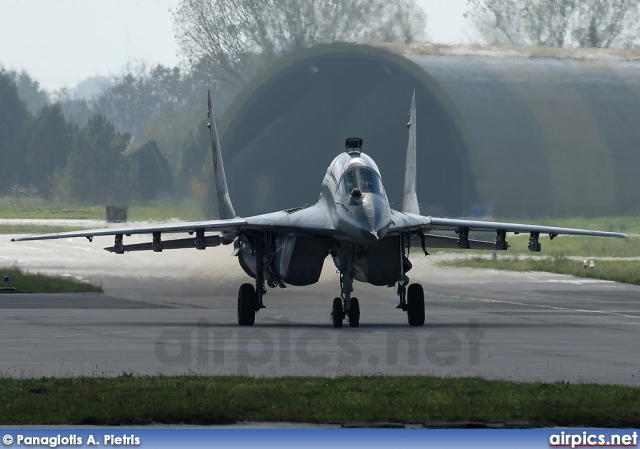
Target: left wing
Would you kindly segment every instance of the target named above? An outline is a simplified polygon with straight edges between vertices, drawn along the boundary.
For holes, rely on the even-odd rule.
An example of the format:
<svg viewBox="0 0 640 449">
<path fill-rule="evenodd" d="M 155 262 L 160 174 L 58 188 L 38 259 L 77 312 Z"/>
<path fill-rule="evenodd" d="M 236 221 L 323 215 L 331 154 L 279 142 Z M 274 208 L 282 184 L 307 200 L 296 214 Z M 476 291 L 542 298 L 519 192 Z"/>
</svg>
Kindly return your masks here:
<svg viewBox="0 0 640 449">
<path fill-rule="evenodd" d="M 416 191 L 416 95 L 414 90 L 411 104 L 405 172 L 405 176 L 402 212 L 391 210 L 392 223 L 389 232 L 409 233 L 414 238 L 418 239 L 426 253 L 426 245 L 435 248 L 449 248 L 456 247 L 467 249 L 487 249 L 506 250 L 509 246 L 505 237 L 508 232 L 516 234 L 523 233 L 530 233 L 529 247 L 530 251 L 540 251 L 541 246 L 538 239 L 541 234 L 548 234 L 552 240 L 558 235 L 576 235 L 627 238 L 627 234 L 579 229 L 512 223 L 457 219 L 439 218 L 420 215 Z M 495 242 L 469 239 L 470 232 L 484 232 L 485 239 L 487 231 L 495 231 Z M 450 235 L 438 235 L 437 232 L 446 232 Z"/>
<path fill-rule="evenodd" d="M 497 222 L 458 219 L 438 218 L 431 218 L 431 229 L 436 230 L 449 230 L 465 228 L 476 231 L 485 230 L 499 230 L 517 234 L 522 233 L 529 233 L 548 234 L 552 238 L 558 235 L 576 235 L 605 237 L 628 238 L 627 234 L 603 231 L 579 229 L 525 224 Z"/>
<path fill-rule="evenodd" d="M 540 235 L 548 234 L 551 239 L 559 235 L 577 235 L 622 238 L 628 238 L 628 235 L 621 233 L 602 231 L 526 224 L 431 217 L 401 212 L 392 211 L 392 225 L 388 232 L 412 233 L 421 239 L 423 246 L 429 246 L 433 248 L 453 248 L 452 239 L 457 239 L 457 248 L 470 249 L 485 249 L 506 250 L 509 246 L 506 240 L 506 233 L 518 234 L 523 233 L 530 233 L 529 250 L 539 252 L 541 248 L 539 241 Z M 495 242 L 490 242 L 470 239 L 470 232 L 495 231 Z M 438 232 L 448 232 L 455 232 L 457 238 L 449 235 L 438 235 Z"/>
</svg>

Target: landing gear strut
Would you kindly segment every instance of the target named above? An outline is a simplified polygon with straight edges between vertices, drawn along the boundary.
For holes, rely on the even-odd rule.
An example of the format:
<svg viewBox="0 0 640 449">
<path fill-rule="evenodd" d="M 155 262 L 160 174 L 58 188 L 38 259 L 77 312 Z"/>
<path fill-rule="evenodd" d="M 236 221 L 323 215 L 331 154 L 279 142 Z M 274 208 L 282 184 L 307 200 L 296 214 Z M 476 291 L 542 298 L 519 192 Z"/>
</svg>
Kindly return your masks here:
<svg viewBox="0 0 640 449">
<path fill-rule="evenodd" d="M 357 298 L 352 298 L 354 270 L 353 263 L 355 255 L 356 247 L 341 249 L 340 256 L 340 276 L 341 298 L 335 298 L 333 302 L 331 318 L 334 328 L 342 328 L 344 317 L 348 318 L 350 327 L 359 327 L 360 311 L 359 302 Z"/>
</svg>

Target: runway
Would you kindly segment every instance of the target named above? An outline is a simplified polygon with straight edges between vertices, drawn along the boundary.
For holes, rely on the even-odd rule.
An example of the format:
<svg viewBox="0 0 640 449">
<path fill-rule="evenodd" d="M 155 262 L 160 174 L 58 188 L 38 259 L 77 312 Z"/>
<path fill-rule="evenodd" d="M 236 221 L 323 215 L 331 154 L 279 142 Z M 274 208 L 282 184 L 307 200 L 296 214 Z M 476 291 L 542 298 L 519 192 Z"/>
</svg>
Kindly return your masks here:
<svg viewBox="0 0 640 449">
<path fill-rule="evenodd" d="M 638 346 L 640 318 L 640 287 L 550 274 L 441 269 L 433 264 L 442 256 L 412 255 L 411 281 L 424 284 L 428 322 L 421 328 L 408 327 L 405 313 L 397 310 L 395 289 L 356 284 L 354 295 L 359 298 L 362 311 L 360 328 L 333 329 L 329 319 L 332 298 L 339 293 L 338 276 L 328 259 L 320 282 L 315 286 L 270 290 L 265 298 L 266 308 L 258 313 L 255 326 L 239 328 L 236 323 L 237 289 L 241 283 L 250 281 L 231 255 L 231 247 L 117 255 L 101 250 L 112 243 L 109 238 L 83 239 L 11 243 L 11 236 L 3 236 L 0 251 L 2 266 L 16 263 L 26 269 L 81 277 L 102 284 L 106 294 L 46 295 L 0 295 L 0 375 L 13 377 L 142 374 L 236 374 L 262 376 L 299 375 L 330 376 L 345 374 L 417 374 L 451 376 L 473 376 L 521 381 L 559 381 L 640 385 L 640 364 Z M 131 237 L 126 242 L 138 242 L 144 239 Z"/>
</svg>

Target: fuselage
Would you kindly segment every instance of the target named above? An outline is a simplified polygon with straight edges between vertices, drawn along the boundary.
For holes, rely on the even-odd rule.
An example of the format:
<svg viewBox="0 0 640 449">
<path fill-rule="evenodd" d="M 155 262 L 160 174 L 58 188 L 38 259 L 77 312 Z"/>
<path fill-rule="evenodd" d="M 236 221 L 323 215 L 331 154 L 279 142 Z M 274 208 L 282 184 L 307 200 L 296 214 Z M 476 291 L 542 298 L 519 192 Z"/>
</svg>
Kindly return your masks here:
<svg viewBox="0 0 640 449">
<path fill-rule="evenodd" d="M 384 238 L 389 228 L 391 219 L 390 208 L 388 200 L 377 165 L 369 156 L 359 151 L 349 151 L 341 154 L 335 158 L 329 167 L 323 181 L 321 200 L 325 202 L 327 208 L 331 214 L 333 226 L 342 233 L 345 239 L 357 244 L 365 245 L 374 243 Z"/>
</svg>

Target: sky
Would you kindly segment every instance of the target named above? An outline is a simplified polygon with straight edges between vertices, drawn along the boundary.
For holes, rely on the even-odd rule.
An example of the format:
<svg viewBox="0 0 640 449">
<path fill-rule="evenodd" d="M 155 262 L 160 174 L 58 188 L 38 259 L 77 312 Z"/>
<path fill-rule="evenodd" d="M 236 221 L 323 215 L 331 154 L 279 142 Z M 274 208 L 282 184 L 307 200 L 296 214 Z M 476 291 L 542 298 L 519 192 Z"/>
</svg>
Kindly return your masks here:
<svg viewBox="0 0 640 449">
<path fill-rule="evenodd" d="M 113 76 L 121 74 L 129 61 L 144 61 L 154 65 L 160 63 L 171 67 L 180 64 L 179 49 L 174 37 L 171 12 L 178 5 L 176 0 L 0 0 L 0 63 L 6 68 L 20 71 L 25 70 L 47 90 L 52 91 L 65 87 L 72 88 L 84 79 L 94 76 Z M 469 41 L 466 21 L 462 16 L 466 8 L 466 0 L 416 0 L 428 14 L 427 33 L 430 42 L 453 43 Z"/>
</svg>

